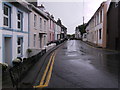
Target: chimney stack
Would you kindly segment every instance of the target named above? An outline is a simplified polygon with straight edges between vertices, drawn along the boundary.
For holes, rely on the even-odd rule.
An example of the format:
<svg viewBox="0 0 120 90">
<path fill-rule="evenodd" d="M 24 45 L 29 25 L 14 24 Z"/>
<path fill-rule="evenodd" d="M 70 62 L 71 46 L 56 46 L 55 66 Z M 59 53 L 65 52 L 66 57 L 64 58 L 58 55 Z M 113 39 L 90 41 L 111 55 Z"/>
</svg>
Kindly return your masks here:
<svg viewBox="0 0 120 90">
<path fill-rule="evenodd" d="M 40 10 L 44 11 L 45 10 L 45 6 L 44 8 L 43 4 L 39 5 L 41 6 L 37 6 Z"/>
<path fill-rule="evenodd" d="M 38 5 L 37 0 L 25 0 L 29 3 L 32 4 L 36 7 L 37 7 L 37 3 Z"/>
</svg>

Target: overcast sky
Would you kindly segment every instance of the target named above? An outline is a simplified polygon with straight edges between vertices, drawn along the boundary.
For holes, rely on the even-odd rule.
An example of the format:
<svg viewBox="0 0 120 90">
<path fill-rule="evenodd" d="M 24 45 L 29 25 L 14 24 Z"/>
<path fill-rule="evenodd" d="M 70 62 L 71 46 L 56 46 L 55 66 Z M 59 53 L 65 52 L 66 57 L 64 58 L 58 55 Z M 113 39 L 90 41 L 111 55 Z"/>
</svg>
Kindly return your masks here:
<svg viewBox="0 0 120 90">
<path fill-rule="evenodd" d="M 68 34 L 74 34 L 75 32 L 75 27 L 82 24 L 83 22 L 83 14 L 85 18 L 85 23 L 89 21 L 89 20 L 93 15 L 103 1 L 106 1 L 104 0 L 84 0 L 84 9 L 83 6 L 83 0 L 79 0 L 79 3 L 78 1 L 76 2 L 67 1 L 65 2 L 40 2 L 40 4 L 42 3 L 45 7 L 46 11 L 47 11 L 54 16 L 54 17 L 56 21 L 59 17 L 62 21 L 62 24 L 66 26 L 67 28 Z"/>
</svg>

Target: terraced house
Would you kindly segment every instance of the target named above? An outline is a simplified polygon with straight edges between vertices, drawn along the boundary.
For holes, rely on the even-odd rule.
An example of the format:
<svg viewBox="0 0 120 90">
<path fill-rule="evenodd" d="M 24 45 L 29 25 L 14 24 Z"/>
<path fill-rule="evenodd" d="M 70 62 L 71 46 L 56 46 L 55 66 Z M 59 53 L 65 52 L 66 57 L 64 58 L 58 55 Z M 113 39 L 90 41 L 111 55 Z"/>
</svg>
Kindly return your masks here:
<svg viewBox="0 0 120 90">
<path fill-rule="evenodd" d="M 88 43 L 89 42 L 93 43 L 99 46 L 100 47 L 106 48 L 106 18 L 107 14 L 106 16 L 107 10 L 107 2 L 103 2 L 92 17 L 89 21 L 86 26 L 87 36 Z"/>
<path fill-rule="evenodd" d="M 13 60 L 18 57 L 25 58 L 27 57 L 28 41 L 28 18 L 30 11 L 22 2 L 13 2 L 15 3 L 9 2 L 4 2 L 0 3 L 0 12 L 1 10 L 0 15 L 0 62 L 4 62 L 9 64 L 10 66 L 12 62 L 12 60 Z"/>
<path fill-rule="evenodd" d="M 53 15 L 51 15 L 48 13 L 47 12 L 49 20 L 48 21 L 48 33 L 47 31 L 48 40 L 47 38 L 48 42 L 54 41 L 55 39 L 55 33 L 54 29 L 55 31 L 55 26 L 54 25 L 55 21 Z"/>
<path fill-rule="evenodd" d="M 59 40 L 60 38 L 61 30 L 61 26 L 56 23 L 58 22 L 55 21 L 53 16 L 44 11 L 44 7 L 43 5 L 39 6 L 38 7 L 37 2 L 29 2 L 26 0 L 16 0 L 13 2 L 0 2 L 0 24 L 0 63 L 6 63 L 10 65 L 12 65 L 12 61 L 17 58 L 21 58 L 21 59 L 30 57 L 35 55 L 42 51 L 44 48 L 44 50 L 48 47 L 50 50 L 49 46 L 47 46 L 47 43 L 52 41 Z"/>
<path fill-rule="evenodd" d="M 55 35 L 55 41 L 60 40 L 61 29 L 60 25 L 56 24 L 58 23 L 56 21 L 54 24 L 55 29 L 55 33 L 54 31 Z"/>
<path fill-rule="evenodd" d="M 48 19 L 47 15 L 43 10 L 43 6 L 34 6 L 34 5 L 29 3 L 29 9 L 32 11 L 29 16 L 30 19 L 29 22 L 30 27 L 28 28 L 30 29 L 29 32 L 29 49 L 33 50 L 32 51 L 31 55 L 34 55 L 38 53 L 43 49 L 44 49 L 47 43 L 47 34 L 48 26 L 47 28 L 48 24 Z"/>
</svg>

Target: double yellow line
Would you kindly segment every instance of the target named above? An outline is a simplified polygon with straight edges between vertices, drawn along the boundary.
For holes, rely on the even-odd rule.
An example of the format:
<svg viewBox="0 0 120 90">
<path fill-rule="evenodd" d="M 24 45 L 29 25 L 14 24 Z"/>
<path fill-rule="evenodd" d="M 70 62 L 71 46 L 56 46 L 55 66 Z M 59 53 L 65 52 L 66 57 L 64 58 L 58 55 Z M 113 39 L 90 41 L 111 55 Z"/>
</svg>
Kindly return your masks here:
<svg viewBox="0 0 120 90">
<path fill-rule="evenodd" d="M 48 63 L 43 75 L 39 85 L 37 86 L 32 86 L 35 88 L 40 88 L 47 87 L 49 83 L 51 76 L 54 62 L 56 53 L 54 52 L 53 52 Z"/>
</svg>

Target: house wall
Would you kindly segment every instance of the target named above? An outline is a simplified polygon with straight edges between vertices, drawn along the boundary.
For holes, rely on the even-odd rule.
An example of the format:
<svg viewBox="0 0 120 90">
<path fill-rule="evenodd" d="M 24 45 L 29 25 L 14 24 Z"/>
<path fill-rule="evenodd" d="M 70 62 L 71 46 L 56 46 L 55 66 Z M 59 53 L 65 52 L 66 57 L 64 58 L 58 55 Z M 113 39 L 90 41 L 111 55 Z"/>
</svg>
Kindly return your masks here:
<svg viewBox="0 0 120 90">
<path fill-rule="evenodd" d="M 88 24 L 86 28 L 87 34 L 87 39 L 88 41 L 97 45 L 104 48 L 106 47 L 106 17 L 107 5 L 105 1 L 104 3 L 102 3 L 98 10 L 96 12 L 91 19 Z M 101 30 L 101 39 L 100 36 L 100 28 Z"/>
<path fill-rule="evenodd" d="M 48 37 L 47 41 L 48 39 L 48 42 L 54 41 L 54 37 L 55 39 L 54 35 L 55 31 L 54 33 L 54 22 L 49 16 L 48 24 L 48 28 L 49 28 L 47 33 Z"/>
<path fill-rule="evenodd" d="M 54 23 L 55 33 L 55 37 L 54 37 L 56 41 L 57 39 L 57 33 L 58 35 L 57 29 L 57 25 L 58 24 Z"/>
<path fill-rule="evenodd" d="M 59 40 L 60 39 L 61 27 L 59 25 L 55 23 L 55 40 Z"/>
<path fill-rule="evenodd" d="M 3 5 L 4 3 L 0 3 L 0 12 L 1 10 L 0 15 L 0 20 L 1 18 L 0 22 L 1 20 L 0 25 L 0 48 L 1 46 L 0 51 L 0 57 L 1 55 L 0 60 L 0 62 L 4 62 L 5 61 L 4 58 L 5 57 L 4 54 L 5 47 L 4 45 L 4 41 L 5 37 L 10 37 L 11 39 L 11 45 L 12 43 L 11 47 L 12 45 L 11 50 L 11 55 L 12 59 L 11 61 L 18 57 L 19 57 L 18 55 L 17 52 L 17 38 L 20 37 L 18 36 L 23 37 L 23 43 L 22 56 L 19 56 L 22 58 L 26 58 L 27 57 L 27 53 L 26 51 L 28 48 L 28 12 L 24 12 L 24 10 L 23 10 L 19 8 L 19 9 L 13 5 L 9 3 L 5 3 L 7 4 L 10 5 L 11 9 L 11 28 L 4 28 L 3 23 Z M 17 12 L 18 10 L 22 12 L 23 14 L 23 27 L 22 31 L 18 30 L 17 27 Z"/>
<path fill-rule="evenodd" d="M 0 61 L 1 63 L 3 59 L 2 58 L 2 48 L 3 50 L 2 46 L 3 48 L 2 43 L 2 30 L 0 30 Z M 3 20 L 2 19 L 2 12 L 3 14 L 2 10 L 0 13 L 0 27 L 2 27 Z M 2 9 L 2 3 L 0 3 L 0 9 L 1 11 Z"/>
<path fill-rule="evenodd" d="M 58 24 L 57 28 L 58 34 L 58 41 L 60 39 L 61 29 L 61 28 Z"/>
<path fill-rule="evenodd" d="M 75 38 L 80 39 L 81 38 L 81 34 L 78 28 L 75 30 Z"/>
<path fill-rule="evenodd" d="M 46 36 L 47 32 L 47 28 L 48 30 L 47 24 L 48 26 L 48 21 L 43 17 L 39 14 L 37 13 L 33 10 L 32 11 L 30 14 L 30 40 L 29 41 L 30 45 L 29 43 L 29 48 L 34 49 L 41 49 L 45 47 L 47 42 L 47 34 Z M 34 15 L 36 15 L 36 27 L 34 27 Z M 35 47 L 34 46 L 34 34 L 36 34 Z M 40 17 L 42 20 L 42 26 L 41 24 L 42 28 L 40 28 L 40 27 Z M 46 28 L 44 28 L 44 21 L 46 21 Z M 45 41 L 44 39 L 45 36 Z M 41 48 L 40 46 L 41 43 Z"/>
</svg>

